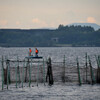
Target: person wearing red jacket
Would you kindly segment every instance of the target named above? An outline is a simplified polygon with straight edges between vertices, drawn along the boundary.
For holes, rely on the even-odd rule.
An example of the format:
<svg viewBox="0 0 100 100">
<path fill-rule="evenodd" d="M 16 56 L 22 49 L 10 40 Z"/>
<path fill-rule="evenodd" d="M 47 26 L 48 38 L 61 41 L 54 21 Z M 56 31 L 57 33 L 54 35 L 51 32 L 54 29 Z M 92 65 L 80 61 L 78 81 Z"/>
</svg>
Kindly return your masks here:
<svg viewBox="0 0 100 100">
<path fill-rule="evenodd" d="M 35 52 L 35 56 L 38 57 L 38 49 L 36 47 Z"/>
</svg>

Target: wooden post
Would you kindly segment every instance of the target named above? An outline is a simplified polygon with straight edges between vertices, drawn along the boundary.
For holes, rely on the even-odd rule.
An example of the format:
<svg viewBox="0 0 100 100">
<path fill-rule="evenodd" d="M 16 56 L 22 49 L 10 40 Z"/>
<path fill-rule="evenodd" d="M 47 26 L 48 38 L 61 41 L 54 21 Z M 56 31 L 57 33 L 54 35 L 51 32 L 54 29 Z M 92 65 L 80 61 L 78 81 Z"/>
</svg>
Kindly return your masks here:
<svg viewBox="0 0 100 100">
<path fill-rule="evenodd" d="M 26 63 L 27 61 L 26 65 L 26 69 L 25 72 L 26 70 L 25 75 L 25 81 L 26 83 L 28 79 L 27 78 L 27 71 L 29 60 L 28 58 L 27 60 Z"/>
<path fill-rule="evenodd" d="M 37 72 L 37 85 L 38 87 L 39 75 L 39 59 L 38 61 Z"/>
<path fill-rule="evenodd" d="M 53 80 L 53 75 L 51 62 L 51 58 L 49 58 L 47 64 L 47 70 L 46 81 L 47 83 L 47 78 L 49 78 L 49 85 L 53 85 L 54 81 Z"/>
<path fill-rule="evenodd" d="M 95 79 L 92 67 L 90 57 L 88 56 L 90 68 L 91 77 L 92 85 L 95 83 Z"/>
<path fill-rule="evenodd" d="M 25 59 L 23 63 L 22 74 L 22 87 L 23 89 L 23 85 L 24 77 L 24 73 L 25 63 Z"/>
<path fill-rule="evenodd" d="M 4 88 L 4 60 L 2 55 L 2 62 L 1 60 L 2 70 L 1 68 L 2 74 L 2 91 Z"/>
<path fill-rule="evenodd" d="M 3 68 L 4 76 L 4 84 L 8 84 L 7 83 L 7 63 L 5 59 L 6 67 L 6 68 Z"/>
<path fill-rule="evenodd" d="M 44 86 L 45 84 L 45 70 L 44 59 L 43 60 L 43 76 Z"/>
<path fill-rule="evenodd" d="M 79 65 L 78 56 L 76 60 L 77 60 L 77 64 L 78 74 L 79 84 L 81 87 L 82 81 L 81 83 L 80 71 Z"/>
<path fill-rule="evenodd" d="M 97 61 L 98 68 L 97 69 L 97 83 L 100 83 L 100 56 L 98 56 Z"/>
<path fill-rule="evenodd" d="M 31 72 L 32 62 L 32 58 L 31 60 L 31 67 L 29 62 L 29 67 L 28 65 L 29 69 L 29 88 L 31 84 Z"/>
<path fill-rule="evenodd" d="M 99 62 L 99 56 L 97 56 L 95 55 L 96 60 L 97 64 L 97 75 L 96 80 L 98 84 L 98 74 Z"/>
<path fill-rule="evenodd" d="M 7 63 L 7 88 L 8 90 L 9 82 L 9 60 L 7 58 L 6 62 L 7 60 L 6 65 Z"/>
<path fill-rule="evenodd" d="M 11 84 L 10 72 L 10 60 L 8 64 L 9 68 L 8 73 L 9 84 Z"/>
<path fill-rule="evenodd" d="M 85 62 L 86 68 L 86 84 L 87 82 L 87 68 L 88 70 L 87 61 L 87 52 L 85 57 L 86 59 L 86 64 Z"/>
<path fill-rule="evenodd" d="M 65 82 L 65 56 L 64 54 L 63 66 L 62 77 L 62 81 Z"/>
<path fill-rule="evenodd" d="M 18 64 L 17 69 L 18 67 L 17 71 L 18 75 L 18 79 L 19 85 L 21 81 L 20 80 L 20 74 L 19 63 L 19 59 L 17 55 L 17 60 Z"/>
<path fill-rule="evenodd" d="M 16 78 L 16 88 L 17 88 L 17 64 L 16 64 L 16 66 L 15 66 L 15 73 L 16 75 L 15 75 L 15 78 Z M 16 62 L 17 63 L 17 62 Z"/>
<path fill-rule="evenodd" d="M 30 82 L 31 84 L 31 79 L 32 67 L 32 60 L 31 58 L 31 62 L 30 71 Z"/>
</svg>

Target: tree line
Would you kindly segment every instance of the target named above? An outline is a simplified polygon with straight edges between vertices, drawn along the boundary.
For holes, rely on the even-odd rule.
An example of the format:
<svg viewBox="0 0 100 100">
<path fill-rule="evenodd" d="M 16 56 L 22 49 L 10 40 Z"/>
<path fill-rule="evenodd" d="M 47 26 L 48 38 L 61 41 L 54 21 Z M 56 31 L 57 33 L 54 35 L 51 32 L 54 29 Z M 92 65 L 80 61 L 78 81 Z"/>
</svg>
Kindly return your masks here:
<svg viewBox="0 0 100 100">
<path fill-rule="evenodd" d="M 100 44 L 100 29 L 96 31 L 91 27 L 87 26 L 81 27 L 83 26 L 69 26 L 59 25 L 57 29 L 0 29 L 0 46 L 5 47 L 33 47 L 33 46 L 37 47 L 41 46 L 39 47 L 43 47 L 60 46 L 98 46 L 99 48 Z"/>
</svg>

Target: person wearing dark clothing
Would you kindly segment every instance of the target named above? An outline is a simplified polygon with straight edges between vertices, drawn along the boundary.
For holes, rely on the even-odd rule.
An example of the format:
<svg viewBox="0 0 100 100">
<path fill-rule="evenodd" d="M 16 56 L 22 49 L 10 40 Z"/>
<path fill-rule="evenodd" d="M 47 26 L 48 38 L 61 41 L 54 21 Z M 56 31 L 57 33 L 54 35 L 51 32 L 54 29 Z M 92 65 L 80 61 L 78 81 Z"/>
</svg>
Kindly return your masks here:
<svg viewBox="0 0 100 100">
<path fill-rule="evenodd" d="M 31 56 L 32 51 L 30 47 L 29 50 L 29 56 Z"/>
</svg>

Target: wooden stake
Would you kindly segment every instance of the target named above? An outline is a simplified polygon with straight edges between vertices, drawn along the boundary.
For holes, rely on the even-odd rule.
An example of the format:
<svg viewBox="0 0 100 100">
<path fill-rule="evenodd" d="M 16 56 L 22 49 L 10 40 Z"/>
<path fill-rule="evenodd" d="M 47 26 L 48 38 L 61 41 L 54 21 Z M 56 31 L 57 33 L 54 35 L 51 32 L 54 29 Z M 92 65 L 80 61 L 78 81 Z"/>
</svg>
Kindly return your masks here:
<svg viewBox="0 0 100 100">
<path fill-rule="evenodd" d="M 77 64 L 78 74 L 79 84 L 81 87 L 82 81 L 81 83 L 80 71 L 79 65 L 78 56 L 76 60 L 77 60 Z"/>
<path fill-rule="evenodd" d="M 4 66 L 3 55 L 2 58 L 2 62 L 1 60 L 2 66 L 2 71 L 1 69 L 2 73 L 2 91 L 4 88 Z"/>
<path fill-rule="evenodd" d="M 22 74 L 22 89 L 23 87 L 24 76 L 24 71 L 25 65 L 25 59 L 23 63 L 24 63 L 23 66 L 23 67 L 22 71 L 23 69 Z"/>
<path fill-rule="evenodd" d="M 32 58 L 31 60 L 31 67 L 29 62 L 28 66 L 29 64 L 28 68 L 29 66 L 29 88 L 31 84 L 31 70 L 32 62 Z"/>
<path fill-rule="evenodd" d="M 17 64 L 16 64 L 16 66 L 15 66 L 15 71 L 16 71 L 15 75 L 16 74 L 15 76 L 16 76 L 16 88 L 17 88 Z M 16 62 L 17 63 L 17 62 Z"/>
<path fill-rule="evenodd" d="M 9 80 L 9 62 L 7 58 L 7 88 L 8 90 Z"/>
<path fill-rule="evenodd" d="M 87 61 L 87 52 L 85 57 L 86 59 L 86 84 L 87 82 L 87 68 L 88 70 Z"/>
<path fill-rule="evenodd" d="M 37 85 L 38 87 L 39 75 L 39 59 L 38 61 L 37 72 Z"/>
<path fill-rule="evenodd" d="M 43 60 L 43 76 L 44 86 L 45 84 L 45 70 L 44 59 Z"/>
<path fill-rule="evenodd" d="M 65 82 L 65 56 L 64 54 L 63 66 L 63 70 L 62 77 L 62 81 Z"/>
<path fill-rule="evenodd" d="M 18 81 L 20 85 L 20 74 L 19 63 L 19 59 L 17 55 L 17 60 L 18 64 L 17 69 L 18 67 L 17 71 L 18 75 Z"/>
<path fill-rule="evenodd" d="M 90 57 L 88 56 L 90 68 L 91 76 L 92 86 L 95 82 L 95 79 L 92 67 Z"/>
</svg>

